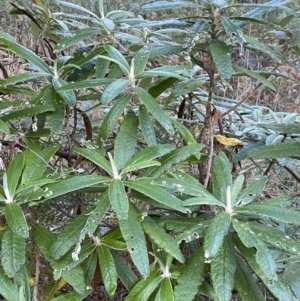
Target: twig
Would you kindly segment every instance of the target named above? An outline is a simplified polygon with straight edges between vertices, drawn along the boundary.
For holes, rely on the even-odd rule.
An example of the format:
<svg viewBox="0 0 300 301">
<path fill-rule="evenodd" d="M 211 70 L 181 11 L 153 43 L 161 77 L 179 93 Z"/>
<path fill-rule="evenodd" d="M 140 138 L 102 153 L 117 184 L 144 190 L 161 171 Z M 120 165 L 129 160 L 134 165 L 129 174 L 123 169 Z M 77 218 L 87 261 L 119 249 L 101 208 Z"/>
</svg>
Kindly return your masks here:
<svg viewBox="0 0 300 301">
<path fill-rule="evenodd" d="M 206 177 L 204 183 L 204 187 L 207 188 L 208 186 L 209 181 L 211 174 L 212 163 L 213 159 L 214 141 L 213 129 L 212 125 L 211 118 L 209 119 L 210 137 L 210 142 L 209 155 L 207 169 Z"/>
<path fill-rule="evenodd" d="M 33 292 L 33 301 L 40 301 L 39 290 L 39 283 L 40 265 L 40 258 L 39 260 L 40 253 L 38 248 L 37 247 L 36 256 L 36 261 L 35 278 L 35 282 Z"/>
</svg>

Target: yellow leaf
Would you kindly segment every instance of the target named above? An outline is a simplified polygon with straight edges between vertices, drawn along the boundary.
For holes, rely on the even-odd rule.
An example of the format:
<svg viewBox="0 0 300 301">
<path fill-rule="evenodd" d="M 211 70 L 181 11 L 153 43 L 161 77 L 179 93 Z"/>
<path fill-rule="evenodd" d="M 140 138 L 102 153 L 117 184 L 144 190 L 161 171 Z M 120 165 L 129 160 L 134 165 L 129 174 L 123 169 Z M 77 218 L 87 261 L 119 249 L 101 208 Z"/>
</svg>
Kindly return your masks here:
<svg viewBox="0 0 300 301">
<path fill-rule="evenodd" d="M 228 146 L 234 146 L 241 145 L 242 143 L 242 141 L 236 138 L 228 138 L 224 136 L 220 135 L 215 135 L 214 137 L 216 138 L 218 142 L 219 142 L 223 145 Z"/>
</svg>

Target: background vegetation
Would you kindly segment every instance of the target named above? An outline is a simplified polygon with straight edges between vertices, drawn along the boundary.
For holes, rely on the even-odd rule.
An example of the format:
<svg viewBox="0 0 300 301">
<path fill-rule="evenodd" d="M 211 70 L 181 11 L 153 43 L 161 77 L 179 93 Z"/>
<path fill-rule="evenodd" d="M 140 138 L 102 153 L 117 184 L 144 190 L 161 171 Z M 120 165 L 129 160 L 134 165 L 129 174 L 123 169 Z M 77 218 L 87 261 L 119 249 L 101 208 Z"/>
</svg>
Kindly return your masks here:
<svg viewBox="0 0 300 301">
<path fill-rule="evenodd" d="M 5 1 L 1 11 L 0 52 L 0 124 L 1 144 L 0 229 L 1 249 L 0 294 L 6 300 L 137 300 L 141 301 L 202 300 L 293 300 L 300 298 L 299 187 L 300 130 L 299 121 L 299 64 L 300 46 L 298 1 L 280 0 L 249 2 L 218 0 L 194 1 L 87 1 Z"/>
</svg>

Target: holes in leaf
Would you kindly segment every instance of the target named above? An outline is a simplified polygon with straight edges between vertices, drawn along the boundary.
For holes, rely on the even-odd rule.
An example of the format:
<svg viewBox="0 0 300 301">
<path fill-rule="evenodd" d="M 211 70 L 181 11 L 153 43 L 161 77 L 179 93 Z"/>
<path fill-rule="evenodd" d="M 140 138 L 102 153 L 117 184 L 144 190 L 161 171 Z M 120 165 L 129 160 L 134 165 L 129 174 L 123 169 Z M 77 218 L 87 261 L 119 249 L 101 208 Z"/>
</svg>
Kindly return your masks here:
<svg viewBox="0 0 300 301">
<path fill-rule="evenodd" d="M 130 253 L 134 253 L 135 249 L 134 247 L 130 248 L 129 251 Z"/>
<path fill-rule="evenodd" d="M 196 232 L 194 232 L 193 235 L 195 238 L 199 238 L 199 234 Z"/>
</svg>

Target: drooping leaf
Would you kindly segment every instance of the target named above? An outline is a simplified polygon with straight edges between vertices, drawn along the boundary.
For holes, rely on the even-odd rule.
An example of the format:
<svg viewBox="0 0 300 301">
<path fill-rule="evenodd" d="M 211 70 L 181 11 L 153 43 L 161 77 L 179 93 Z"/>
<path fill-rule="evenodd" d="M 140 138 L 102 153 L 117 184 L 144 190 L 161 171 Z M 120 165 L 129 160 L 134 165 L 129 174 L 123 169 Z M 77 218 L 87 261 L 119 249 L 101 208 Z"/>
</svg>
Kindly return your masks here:
<svg viewBox="0 0 300 301">
<path fill-rule="evenodd" d="M 212 40 L 209 45 L 211 53 L 213 59 L 217 69 L 220 74 L 221 77 L 225 79 L 230 79 L 232 75 L 232 64 L 229 47 L 222 41 L 218 40 Z"/>
<path fill-rule="evenodd" d="M 265 297 L 262 292 L 260 288 L 256 283 L 255 279 L 252 274 L 245 262 L 245 261 L 238 256 L 237 258 L 237 262 L 235 276 L 235 285 L 239 293 L 239 295 L 243 301 L 251 301 L 255 300 L 260 301 L 264 301 Z"/>
<path fill-rule="evenodd" d="M 178 245 L 172 237 L 168 234 L 167 234 L 165 230 L 157 224 L 156 224 L 154 220 L 149 217 L 145 217 L 143 220 L 142 225 L 145 232 L 155 243 L 157 245 L 167 252 L 180 262 L 182 263 L 184 262 L 184 258 Z"/>
<path fill-rule="evenodd" d="M 247 262 L 247 263 L 251 268 L 263 282 L 273 295 L 279 299 L 277 300 L 284 301 L 293 301 L 294 299 L 293 295 L 289 287 L 284 284 L 280 279 L 278 279 L 271 281 L 265 272 L 268 272 L 268 270 L 263 269 L 258 265 L 257 260 L 257 256 L 253 248 L 248 248 L 243 245 L 240 241 L 236 239 L 235 241 L 235 245 L 236 245 Z"/>
<path fill-rule="evenodd" d="M 117 122 L 119 118 L 122 114 L 126 106 L 131 99 L 132 95 L 125 95 L 116 101 L 116 104 L 113 106 L 105 117 L 99 129 L 99 133 L 97 139 L 97 143 L 100 147 L 102 145 L 112 131 Z"/>
<path fill-rule="evenodd" d="M 212 178 L 212 184 L 213 194 L 218 200 L 223 202 L 225 205 L 227 201 L 227 189 L 232 186 L 231 167 L 231 166 L 228 159 L 224 153 L 220 153 L 214 160 L 214 164 Z"/>
<path fill-rule="evenodd" d="M 85 282 L 83 269 L 79 266 L 77 266 L 71 270 L 65 270 L 62 272 L 62 276 L 73 288 L 76 292 L 82 295 L 84 295 L 86 291 L 86 287 Z"/>
<path fill-rule="evenodd" d="M 95 176 L 85 175 L 81 176 L 77 175 L 77 176 L 64 179 L 53 184 L 50 184 L 47 186 L 48 190 L 47 195 L 47 199 L 51 199 L 61 195 L 87 187 L 98 184 L 107 182 L 110 180 L 106 177 L 100 176 Z"/>
<path fill-rule="evenodd" d="M 135 300 L 143 301 L 147 301 L 150 296 L 153 292 L 156 289 L 163 279 L 159 271 L 155 270 L 154 271 L 153 270 L 149 276 L 149 277 L 143 279 L 135 285 L 126 298 L 125 301 L 137 301 Z"/>
<path fill-rule="evenodd" d="M 32 72 L 27 72 L 29 73 L 24 73 L 15 75 L 5 79 L 0 79 L 0 86 L 7 87 L 5 86 L 14 85 L 20 83 L 24 83 L 33 79 L 35 79 L 39 77 L 44 77 L 49 75 L 48 73 L 36 72 L 30 73 Z"/>
<path fill-rule="evenodd" d="M 143 88 L 137 87 L 136 92 L 138 96 L 141 101 L 152 115 L 165 129 L 170 135 L 174 135 L 174 129 L 172 125 L 172 123 L 169 117 L 165 112 L 158 104 L 156 100 L 145 90 Z"/>
<path fill-rule="evenodd" d="M 126 89 L 130 82 L 128 79 L 116 79 L 116 80 L 106 87 L 102 94 L 101 100 L 103 104 L 107 104 L 113 100 Z"/>
<path fill-rule="evenodd" d="M 128 291 L 132 291 L 131 290 L 138 281 L 138 277 L 134 274 L 132 270 L 117 254 L 113 253 L 112 254 L 113 258 L 115 263 L 117 274 L 121 281 L 127 289 Z"/>
<path fill-rule="evenodd" d="M 153 125 L 153 123 L 149 114 L 147 110 L 145 105 L 140 105 L 139 108 L 139 114 L 138 116 L 139 120 L 139 124 L 142 130 L 143 135 L 145 140 L 149 147 L 157 144 L 156 139 L 155 131 Z"/>
<path fill-rule="evenodd" d="M 55 241 L 56 239 L 56 235 L 49 230 L 47 228 L 40 224 L 36 224 L 32 226 L 32 231 L 33 237 L 37 245 L 42 253 L 49 262 L 50 256 L 50 250 L 52 245 Z"/>
<path fill-rule="evenodd" d="M 122 70 L 128 74 L 129 74 L 130 70 L 130 67 L 127 61 L 123 55 L 115 48 L 109 45 L 105 45 L 105 49 L 109 55 L 122 69 Z"/>
<path fill-rule="evenodd" d="M 4 274 L 6 273 L 1 272 L 0 275 L 0 287 L 1 295 L 8 301 L 19 301 L 19 294 L 16 285 Z"/>
<path fill-rule="evenodd" d="M 182 206 L 182 201 L 176 197 L 165 190 L 156 185 L 155 184 L 154 180 L 150 179 L 147 180 L 143 179 L 138 179 L 140 180 L 124 181 L 124 185 L 125 185 L 135 190 L 152 199 L 158 203 L 162 204 L 164 207 L 171 208 L 178 211 L 186 213 L 190 210 Z"/>
<path fill-rule="evenodd" d="M 133 262 L 139 271 L 143 276 L 148 276 L 150 272 L 149 265 L 148 252 L 146 244 L 146 241 L 142 227 L 137 215 L 137 213 L 134 208 L 132 204 L 130 204 L 128 214 L 128 219 L 119 221 L 120 228 L 128 249 Z"/>
<path fill-rule="evenodd" d="M 78 243 L 75 249 L 73 256 L 77 256 L 80 249 L 80 243 L 85 237 L 87 233 L 90 237 L 94 233 L 99 224 L 109 207 L 109 201 L 108 197 L 106 193 L 104 193 L 98 202 L 95 207 L 90 208 L 74 219 L 69 223 L 67 225 L 61 233 L 57 236 L 56 240 L 51 247 L 51 253 L 54 259 L 57 259 L 66 254 L 71 247 L 76 243 Z"/>
<path fill-rule="evenodd" d="M 0 117 L 2 120 L 6 122 L 7 121 L 24 118 L 27 117 L 32 117 L 32 116 L 47 112 L 52 111 L 56 110 L 55 109 L 54 107 L 47 105 L 36 105 L 38 106 L 33 106 L 31 107 L 13 111 L 12 112 L 7 114 Z"/>
<path fill-rule="evenodd" d="M 118 277 L 115 264 L 112 255 L 108 249 L 108 248 L 100 244 L 99 249 L 99 261 L 103 282 L 106 290 L 109 296 L 113 296 L 115 293 L 117 286 L 117 279 Z"/>
<path fill-rule="evenodd" d="M 125 117 L 122 123 L 118 134 L 115 140 L 114 156 L 114 160 L 118 171 L 120 171 L 125 165 L 133 156 L 135 152 L 135 148 L 137 140 L 137 135 L 138 119 L 132 111 L 129 111 Z"/>
<path fill-rule="evenodd" d="M 267 145 L 251 152 L 248 155 L 248 157 L 253 159 L 274 158 L 295 157 L 299 158 L 300 148 L 300 142 L 289 142 L 287 143 L 280 143 L 272 145 Z"/>
<path fill-rule="evenodd" d="M 204 259 L 203 261 L 204 255 L 203 251 L 200 247 L 198 250 L 191 255 L 186 264 L 181 271 L 180 275 L 178 279 L 178 283 L 175 287 L 174 293 L 175 301 L 179 301 L 183 300 L 188 301 L 193 301 L 196 294 L 197 294 L 199 286 L 200 286 L 204 279 Z"/>
<path fill-rule="evenodd" d="M 11 162 L 8 168 L 7 173 L 8 191 L 11 197 L 12 196 L 15 194 L 16 189 L 19 184 L 22 172 L 23 172 L 23 170 L 25 162 L 24 154 L 22 153 L 18 153 Z"/>
<path fill-rule="evenodd" d="M 25 265 L 23 265 L 15 275 L 14 278 L 14 282 L 17 286 L 19 290 L 19 294 L 20 292 L 24 301 L 31 300 L 31 292 L 29 282 L 29 276 Z M 0 290 L 1 292 L 1 287 Z"/>
<path fill-rule="evenodd" d="M 247 180 L 246 188 L 239 193 L 236 199 L 236 203 L 238 203 L 242 206 L 247 204 L 253 201 L 263 190 L 265 186 L 267 181 L 267 177 L 263 176 L 255 176 L 255 177 L 248 181 Z"/>
<path fill-rule="evenodd" d="M 247 69 L 240 66 L 235 65 L 234 68 L 246 75 L 254 79 L 255 79 L 261 83 L 265 86 L 269 88 L 274 91 L 277 91 L 277 89 L 272 82 L 267 79 L 263 76 L 258 73 Z"/>
<path fill-rule="evenodd" d="M 161 284 L 159 292 L 158 291 L 159 296 L 159 300 L 162 301 L 174 301 L 174 296 L 173 289 L 170 278 L 168 277 L 164 277 L 161 283 Z"/>
<path fill-rule="evenodd" d="M 205 258 L 212 258 L 216 256 L 220 249 L 223 243 L 224 239 L 228 232 L 231 224 L 231 218 L 229 214 L 225 212 L 220 212 L 212 219 L 205 235 L 204 242 L 204 246 Z"/>
<path fill-rule="evenodd" d="M 171 169 L 172 167 L 173 166 L 181 162 L 186 160 L 188 158 L 193 155 L 198 159 L 200 159 L 201 154 L 200 152 L 204 146 L 203 144 L 193 144 L 191 145 L 187 145 L 172 151 L 170 153 L 163 156 L 158 160 L 161 164 L 161 166 L 155 167 L 148 169 L 145 173 L 144 171 L 143 176 L 159 177 L 160 175 L 166 171 Z"/>
<path fill-rule="evenodd" d="M 271 254 L 269 250 L 262 240 L 256 236 L 253 232 L 249 231 L 247 224 L 240 222 L 236 220 L 233 220 L 233 225 L 238 234 L 239 237 L 245 246 L 249 248 L 253 247 L 257 250 L 256 257 L 256 261 L 259 266 L 264 272 L 271 282 L 272 281 L 277 280 L 277 276 L 276 272 L 277 270 L 275 261 Z"/>
<path fill-rule="evenodd" d="M 86 158 L 97 165 L 98 166 L 105 170 L 109 175 L 112 175 L 113 174 L 111 166 L 109 161 L 105 158 L 104 153 L 102 150 L 95 148 L 94 149 L 90 148 L 76 148 L 74 151 L 79 154 Z"/>
<path fill-rule="evenodd" d="M 300 225 L 300 212 L 290 209 L 283 208 L 278 206 L 275 206 L 271 203 L 267 204 L 261 203 L 263 204 L 254 204 L 241 207 L 237 207 L 237 208 L 233 210 L 238 214 L 249 215 L 257 217 L 265 218 L 269 218 L 280 222 L 289 224 Z"/>
<path fill-rule="evenodd" d="M 109 196 L 110 202 L 119 219 L 123 220 L 127 220 L 128 216 L 129 205 L 129 201 L 123 184 L 120 179 L 114 179 L 111 183 L 109 187 Z"/>
<path fill-rule="evenodd" d="M 25 59 L 27 61 L 31 63 L 42 71 L 50 75 L 52 74 L 52 72 L 49 66 L 37 55 L 32 51 L 25 47 L 19 44 L 10 36 L 4 32 L 0 30 L 0 42 L 7 46 L 10 51 Z"/>
<path fill-rule="evenodd" d="M 174 146 L 170 144 L 165 144 L 161 145 L 156 145 L 150 146 L 144 150 L 139 152 L 125 164 L 124 168 L 121 173 L 125 173 L 132 170 L 136 170 L 142 168 L 138 166 L 142 165 L 145 162 L 150 162 L 154 159 L 156 158 L 164 155 L 175 149 L 175 146 Z"/>
<path fill-rule="evenodd" d="M 69 84 L 65 81 L 59 78 L 53 78 L 52 81 L 53 86 L 56 91 L 57 91 L 64 101 L 67 104 L 71 107 L 75 106 L 76 102 L 76 96 L 73 90 L 66 91 L 59 91 L 58 89 L 64 86 L 68 85 Z"/>
<path fill-rule="evenodd" d="M 5 205 L 5 216 L 8 224 L 11 230 L 17 235 L 23 238 L 28 238 L 29 236 L 29 231 L 26 219 L 25 218 L 21 208 L 20 207 L 17 203 L 12 202 Z"/>
<path fill-rule="evenodd" d="M 211 264 L 211 275 L 215 292 L 219 299 L 226 301 L 230 301 L 232 297 L 232 290 L 234 286 L 234 277 L 236 268 L 236 264 L 235 251 L 233 243 L 230 236 L 226 236 L 223 243 L 216 256 L 212 259 Z"/>
<path fill-rule="evenodd" d="M 25 263 L 25 239 L 17 235 L 12 231 L 8 228 L 7 228 L 2 238 L 2 252 L 1 263 L 4 270 L 7 276 L 11 278 L 15 276 L 15 275 Z"/>
</svg>

